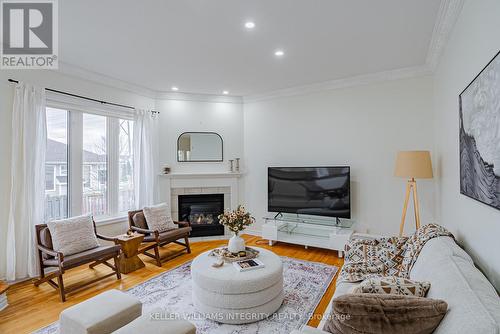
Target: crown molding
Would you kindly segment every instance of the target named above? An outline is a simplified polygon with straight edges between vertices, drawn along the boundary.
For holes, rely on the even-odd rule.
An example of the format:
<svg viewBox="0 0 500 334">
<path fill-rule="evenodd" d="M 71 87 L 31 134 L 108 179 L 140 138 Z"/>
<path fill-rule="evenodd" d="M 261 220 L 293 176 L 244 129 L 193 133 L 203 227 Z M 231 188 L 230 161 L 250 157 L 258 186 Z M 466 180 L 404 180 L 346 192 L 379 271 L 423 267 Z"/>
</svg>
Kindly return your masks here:
<svg viewBox="0 0 500 334">
<path fill-rule="evenodd" d="M 174 100 L 195 101 L 204 102 L 227 103 L 242 103 L 242 96 L 233 96 L 189 93 L 177 92 L 169 92 L 157 91 L 138 85 L 109 76 L 97 73 L 78 66 L 60 61 L 58 72 L 59 72 L 65 75 L 97 83 L 109 87 L 126 91 L 153 99 L 164 100 Z"/>
<path fill-rule="evenodd" d="M 156 100 L 173 100 L 192 101 L 201 102 L 224 103 L 229 103 L 242 104 L 244 99 L 240 96 L 214 95 L 210 94 L 197 94 L 193 93 L 173 92 L 157 92 L 156 97 L 155 95 Z"/>
<path fill-rule="evenodd" d="M 318 83 L 293 87 L 274 91 L 269 93 L 247 96 L 243 97 L 244 103 L 250 103 L 273 99 L 282 97 L 286 97 L 298 95 L 304 95 L 322 91 L 332 90 L 351 87 L 371 84 L 380 82 L 396 80 L 421 76 L 431 75 L 432 72 L 427 65 L 422 65 L 420 66 L 410 67 L 362 75 L 355 76 L 339 79 Z"/>
<path fill-rule="evenodd" d="M 244 96 L 232 96 L 190 93 L 158 91 L 88 70 L 75 65 L 59 61 L 59 72 L 66 75 L 98 83 L 107 86 L 127 91 L 150 98 L 158 100 L 176 100 L 221 103 L 234 103 L 238 104 L 255 102 L 282 97 L 308 94 L 321 91 L 338 89 L 381 82 L 421 76 L 430 75 L 434 72 L 462 9 L 465 0 L 442 0 L 438 12 L 425 62 L 423 65 L 392 70 L 355 76 L 323 82 L 275 90 L 266 93 Z"/>
<path fill-rule="evenodd" d="M 441 0 L 440 6 L 435 23 L 426 59 L 426 63 L 433 72 L 439 63 L 439 61 L 446 45 L 451 35 L 452 31 L 464 5 L 464 0 Z"/>
<path fill-rule="evenodd" d="M 71 64 L 64 62 L 59 61 L 59 69 L 56 71 L 65 75 L 97 83 L 109 87 L 126 91 L 146 97 L 154 99 L 156 96 L 156 92 L 148 88 L 115 78 L 85 69 L 76 65 Z"/>
</svg>

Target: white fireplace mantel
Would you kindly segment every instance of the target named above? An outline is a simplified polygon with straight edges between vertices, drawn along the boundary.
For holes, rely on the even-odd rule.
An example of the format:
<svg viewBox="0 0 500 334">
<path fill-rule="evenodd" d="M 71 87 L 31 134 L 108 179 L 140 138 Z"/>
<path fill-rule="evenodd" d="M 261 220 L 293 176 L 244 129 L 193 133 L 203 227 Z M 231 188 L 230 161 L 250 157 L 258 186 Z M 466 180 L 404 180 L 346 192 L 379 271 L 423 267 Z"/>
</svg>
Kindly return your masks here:
<svg viewBox="0 0 500 334">
<path fill-rule="evenodd" d="M 219 189 L 229 189 L 229 192 L 224 193 L 229 201 L 227 208 L 234 209 L 239 205 L 239 179 L 244 173 L 224 173 L 210 172 L 208 173 L 177 173 L 163 174 L 159 175 L 161 191 L 164 195 L 165 199 L 169 201 L 174 197 L 176 197 L 178 190 L 184 189 L 188 194 L 203 194 L 208 190 Z M 173 213 L 175 213 L 177 204 L 175 203 L 170 203 Z"/>
<path fill-rule="evenodd" d="M 240 178 L 245 173 L 237 172 L 228 172 L 224 173 L 218 172 L 215 172 L 211 173 L 178 173 L 160 174 L 161 177 L 164 177 L 170 179 L 179 179 L 194 178 L 198 179 L 202 178 Z"/>
</svg>

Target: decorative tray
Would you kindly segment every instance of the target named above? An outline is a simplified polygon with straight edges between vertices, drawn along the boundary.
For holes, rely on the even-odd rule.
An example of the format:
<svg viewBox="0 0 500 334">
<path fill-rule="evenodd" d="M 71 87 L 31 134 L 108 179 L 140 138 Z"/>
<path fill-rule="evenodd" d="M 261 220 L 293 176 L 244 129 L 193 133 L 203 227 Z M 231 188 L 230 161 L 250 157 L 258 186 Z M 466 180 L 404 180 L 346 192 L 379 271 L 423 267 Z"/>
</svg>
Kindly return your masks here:
<svg viewBox="0 0 500 334">
<path fill-rule="evenodd" d="M 258 257 L 259 251 L 250 247 L 246 247 L 245 251 L 238 253 L 231 253 L 226 246 L 225 247 L 217 248 L 213 250 L 209 253 L 209 256 L 213 256 L 223 260 L 227 263 L 252 259 Z"/>
</svg>

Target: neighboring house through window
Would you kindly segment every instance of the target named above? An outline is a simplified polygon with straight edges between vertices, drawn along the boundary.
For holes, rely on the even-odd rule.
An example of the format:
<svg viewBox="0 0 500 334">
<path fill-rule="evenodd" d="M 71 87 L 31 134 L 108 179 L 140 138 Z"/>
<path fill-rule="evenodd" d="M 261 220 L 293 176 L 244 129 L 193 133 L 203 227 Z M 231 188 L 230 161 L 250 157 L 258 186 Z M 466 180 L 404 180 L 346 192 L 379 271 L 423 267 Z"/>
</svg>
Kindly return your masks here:
<svg viewBox="0 0 500 334">
<path fill-rule="evenodd" d="M 45 187 L 46 191 L 54 191 L 55 189 L 55 166 L 53 165 L 46 165 L 45 168 Z"/>
<path fill-rule="evenodd" d="M 116 117 L 82 112 L 81 110 L 67 110 L 47 107 L 47 131 L 48 135 L 46 161 L 46 193 L 45 214 L 46 220 L 60 219 L 65 217 L 91 213 L 94 217 L 105 217 L 122 216 L 125 212 L 134 207 L 132 140 L 133 121 Z M 67 125 L 71 122 L 71 128 Z"/>
</svg>

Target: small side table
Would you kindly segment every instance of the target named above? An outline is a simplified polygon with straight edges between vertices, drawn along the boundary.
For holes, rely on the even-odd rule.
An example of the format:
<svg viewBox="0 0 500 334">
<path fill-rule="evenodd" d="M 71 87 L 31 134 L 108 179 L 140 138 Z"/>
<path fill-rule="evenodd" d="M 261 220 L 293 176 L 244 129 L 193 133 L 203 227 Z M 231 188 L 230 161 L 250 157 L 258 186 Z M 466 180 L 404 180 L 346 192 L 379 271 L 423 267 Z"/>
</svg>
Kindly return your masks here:
<svg viewBox="0 0 500 334">
<path fill-rule="evenodd" d="M 144 262 L 138 257 L 138 250 L 145 236 L 141 234 L 134 234 L 131 236 L 125 235 L 120 235 L 115 238 L 115 244 L 121 245 L 122 252 L 119 257 L 119 268 L 121 273 L 127 274 L 141 268 L 145 266 Z"/>
<path fill-rule="evenodd" d="M 7 307 L 8 305 L 7 295 L 6 293 L 10 286 L 2 281 L 0 281 L 0 311 Z"/>
</svg>

